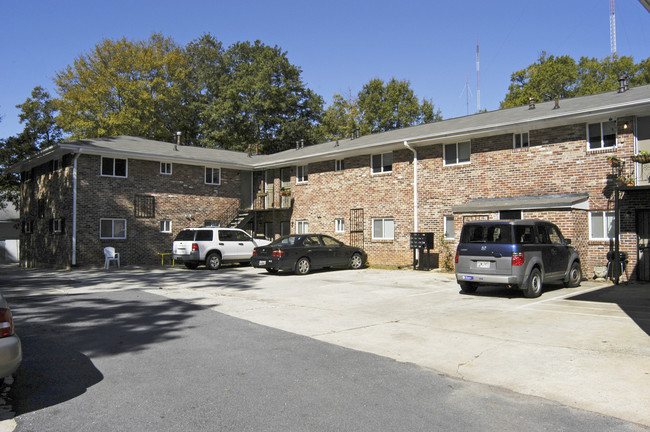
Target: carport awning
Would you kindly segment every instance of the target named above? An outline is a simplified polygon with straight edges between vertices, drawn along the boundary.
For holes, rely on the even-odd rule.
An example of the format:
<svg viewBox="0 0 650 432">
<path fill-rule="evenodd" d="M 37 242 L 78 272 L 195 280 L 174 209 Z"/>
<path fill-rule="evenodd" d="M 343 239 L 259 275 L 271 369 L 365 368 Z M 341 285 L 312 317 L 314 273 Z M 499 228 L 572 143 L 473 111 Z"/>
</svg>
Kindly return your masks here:
<svg viewBox="0 0 650 432">
<path fill-rule="evenodd" d="M 588 210 L 588 201 L 589 195 L 585 193 L 583 194 L 572 194 L 531 196 L 504 198 L 478 199 L 471 200 L 464 204 L 452 207 L 453 213 L 486 212 L 489 211 L 514 210 L 523 210 L 558 209 L 560 208 Z"/>
</svg>

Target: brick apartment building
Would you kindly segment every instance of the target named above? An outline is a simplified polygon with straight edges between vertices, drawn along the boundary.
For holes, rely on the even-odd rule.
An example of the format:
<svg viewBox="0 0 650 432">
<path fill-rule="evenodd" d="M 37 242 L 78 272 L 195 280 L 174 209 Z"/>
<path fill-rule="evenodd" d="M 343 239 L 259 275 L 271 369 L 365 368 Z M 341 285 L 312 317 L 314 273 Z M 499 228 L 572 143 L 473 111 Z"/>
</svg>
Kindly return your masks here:
<svg viewBox="0 0 650 432">
<path fill-rule="evenodd" d="M 631 276 L 650 281 L 650 165 L 634 161 L 642 151 L 650 151 L 650 85 L 636 88 L 495 111 L 382 133 L 288 150 L 267 156 L 185 146 L 124 136 L 61 143 L 13 166 L 14 172 L 21 172 L 21 266 L 103 265 L 103 246 L 113 246 L 120 252 L 122 264 L 156 264 L 159 252 L 170 249 L 175 234 L 184 227 L 233 224 L 268 239 L 292 232 L 322 232 L 365 248 L 371 263 L 408 264 L 413 260 L 409 242 L 411 232 L 434 232 L 437 250 L 443 237 L 453 252 L 463 222 L 471 219 L 542 218 L 558 224 L 579 250 L 585 275 L 593 276 L 594 267 L 606 265 L 606 253 L 614 247 L 617 192 L 620 250 L 629 254 Z M 615 168 L 610 163 L 615 157 L 621 164 Z"/>
</svg>

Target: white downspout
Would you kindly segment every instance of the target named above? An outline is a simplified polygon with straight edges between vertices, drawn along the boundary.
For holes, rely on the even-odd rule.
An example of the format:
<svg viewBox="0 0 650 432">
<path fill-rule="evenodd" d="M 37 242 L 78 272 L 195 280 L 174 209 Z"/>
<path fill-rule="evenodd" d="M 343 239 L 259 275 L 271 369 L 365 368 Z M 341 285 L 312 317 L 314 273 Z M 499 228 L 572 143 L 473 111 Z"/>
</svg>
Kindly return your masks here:
<svg viewBox="0 0 650 432">
<path fill-rule="evenodd" d="M 76 237 L 77 231 L 76 227 L 77 219 L 77 182 L 78 172 L 77 161 L 82 152 L 82 148 L 80 146 L 77 153 L 74 158 L 73 163 L 73 193 L 72 234 L 72 250 L 71 265 L 76 267 Z"/>
<path fill-rule="evenodd" d="M 414 156 L 413 162 L 414 166 L 413 194 L 414 212 L 414 232 L 419 232 L 418 213 L 418 160 L 417 151 L 408 144 L 408 141 L 404 140 L 404 146 L 413 152 Z"/>
</svg>

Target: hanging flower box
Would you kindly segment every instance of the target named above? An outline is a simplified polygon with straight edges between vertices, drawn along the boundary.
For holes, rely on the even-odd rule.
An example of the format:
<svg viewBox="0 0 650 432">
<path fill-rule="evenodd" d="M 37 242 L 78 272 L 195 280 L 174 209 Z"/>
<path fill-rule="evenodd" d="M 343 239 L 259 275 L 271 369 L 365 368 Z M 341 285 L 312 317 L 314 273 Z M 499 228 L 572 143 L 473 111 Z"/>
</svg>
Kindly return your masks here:
<svg viewBox="0 0 650 432">
<path fill-rule="evenodd" d="M 266 197 L 268 194 L 264 192 L 259 192 L 257 193 L 257 197 L 263 198 L 261 197 Z"/>
<path fill-rule="evenodd" d="M 280 195 L 283 196 L 291 196 L 291 190 L 289 189 L 283 189 L 280 191 Z"/>
<path fill-rule="evenodd" d="M 639 154 L 631 156 L 632 161 L 635 162 L 643 164 L 650 163 L 650 154 Z"/>
</svg>

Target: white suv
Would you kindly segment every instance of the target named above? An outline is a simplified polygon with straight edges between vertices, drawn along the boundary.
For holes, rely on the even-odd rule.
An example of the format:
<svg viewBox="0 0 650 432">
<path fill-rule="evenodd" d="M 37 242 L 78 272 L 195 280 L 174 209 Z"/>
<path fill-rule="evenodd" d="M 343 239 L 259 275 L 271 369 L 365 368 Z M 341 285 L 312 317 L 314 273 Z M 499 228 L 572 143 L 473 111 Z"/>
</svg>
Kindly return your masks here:
<svg viewBox="0 0 650 432">
<path fill-rule="evenodd" d="M 268 245 L 270 241 L 259 239 L 253 239 L 249 234 L 242 230 L 234 228 L 221 228 L 206 227 L 202 228 L 188 228 L 179 232 L 173 243 L 172 256 L 174 260 L 182 261 L 187 268 L 194 269 L 204 263 L 208 269 L 215 270 L 219 268 L 223 262 L 234 262 L 249 263 L 255 247 Z"/>
</svg>

